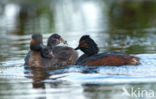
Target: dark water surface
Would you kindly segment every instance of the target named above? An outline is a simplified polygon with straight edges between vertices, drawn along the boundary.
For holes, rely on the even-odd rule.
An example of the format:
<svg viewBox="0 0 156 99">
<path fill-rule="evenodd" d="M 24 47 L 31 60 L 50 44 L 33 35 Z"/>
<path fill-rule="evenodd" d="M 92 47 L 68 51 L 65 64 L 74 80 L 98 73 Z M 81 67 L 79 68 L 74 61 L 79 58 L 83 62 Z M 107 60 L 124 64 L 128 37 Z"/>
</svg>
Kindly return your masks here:
<svg viewBox="0 0 156 99">
<path fill-rule="evenodd" d="M 153 0 L 32 0 L 31 2 L 28 0 L 1 0 L 0 3 L 0 75 L 0 99 L 121 99 L 122 96 L 125 99 L 156 99 L 156 44 L 156 2 Z M 70 66 L 66 68 L 59 69 L 51 69 L 45 70 L 41 68 L 29 70 L 24 68 L 24 58 L 29 48 L 30 39 L 32 33 L 39 33 L 43 34 L 45 44 L 48 37 L 53 33 L 59 33 L 62 37 L 68 41 L 69 46 L 74 48 L 78 45 L 78 41 L 81 36 L 88 33 L 97 43 L 100 49 L 100 52 L 113 51 L 122 51 L 130 54 L 134 54 L 140 58 L 142 64 L 138 66 L 108 67 L 108 66 L 95 68 L 82 66 Z M 124 95 L 123 93 L 126 88 L 130 95 Z M 136 93 L 132 95 L 132 90 L 136 92 Z M 78 51 L 80 56 L 83 52 Z M 152 91 L 155 96 L 152 96 Z M 141 90 L 147 90 L 144 92 Z"/>
</svg>

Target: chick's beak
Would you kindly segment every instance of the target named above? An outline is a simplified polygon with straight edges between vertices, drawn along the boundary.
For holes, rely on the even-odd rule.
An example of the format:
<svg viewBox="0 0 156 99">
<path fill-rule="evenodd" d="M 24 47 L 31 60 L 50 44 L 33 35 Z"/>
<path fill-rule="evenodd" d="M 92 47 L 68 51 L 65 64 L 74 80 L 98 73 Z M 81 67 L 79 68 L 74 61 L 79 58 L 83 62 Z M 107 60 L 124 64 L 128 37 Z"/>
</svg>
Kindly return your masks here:
<svg viewBox="0 0 156 99">
<path fill-rule="evenodd" d="M 62 38 L 61 38 L 58 40 L 64 44 L 68 44 L 67 41 Z"/>
<path fill-rule="evenodd" d="M 53 57 L 55 57 L 53 53 L 49 53 L 48 56 L 52 58 Z"/>
</svg>

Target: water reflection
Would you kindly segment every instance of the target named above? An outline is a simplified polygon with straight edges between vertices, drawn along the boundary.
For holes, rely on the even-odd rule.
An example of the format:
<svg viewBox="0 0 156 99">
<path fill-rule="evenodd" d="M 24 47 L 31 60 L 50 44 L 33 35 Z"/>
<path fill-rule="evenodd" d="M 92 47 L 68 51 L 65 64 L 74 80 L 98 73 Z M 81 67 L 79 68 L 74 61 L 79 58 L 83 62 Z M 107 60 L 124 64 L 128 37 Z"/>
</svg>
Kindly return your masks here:
<svg viewBox="0 0 156 99">
<path fill-rule="evenodd" d="M 33 88 L 40 88 L 45 89 L 45 85 L 43 81 L 49 77 L 50 75 L 46 72 L 48 71 L 44 71 L 43 69 L 37 69 L 32 71 L 33 77 Z"/>
<path fill-rule="evenodd" d="M 32 85 L 34 89 L 35 88 L 39 88 L 46 89 L 44 80 L 48 80 L 51 75 L 54 75 L 59 74 L 64 72 L 64 66 L 63 68 L 59 67 L 61 68 L 57 67 L 55 67 L 43 68 L 45 67 L 41 68 L 43 67 L 39 68 L 41 67 L 35 68 L 36 67 L 25 66 L 25 72 L 23 72 L 27 75 L 30 75 L 25 77 L 27 77 L 32 79 L 33 81 Z M 56 86 L 54 87 L 60 86 L 58 85 L 62 83 L 56 82 L 54 81 L 58 78 L 55 78 L 50 80 L 55 82 L 51 83 L 51 86 Z"/>
</svg>

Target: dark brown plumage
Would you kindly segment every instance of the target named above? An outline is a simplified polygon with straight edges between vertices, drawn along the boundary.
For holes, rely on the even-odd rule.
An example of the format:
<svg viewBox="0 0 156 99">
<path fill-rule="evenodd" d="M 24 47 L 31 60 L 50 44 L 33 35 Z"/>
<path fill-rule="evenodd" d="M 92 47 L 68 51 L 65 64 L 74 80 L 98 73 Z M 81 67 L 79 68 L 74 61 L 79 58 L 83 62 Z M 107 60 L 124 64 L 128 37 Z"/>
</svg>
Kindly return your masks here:
<svg viewBox="0 0 156 99">
<path fill-rule="evenodd" d="M 83 35 L 85 36 L 82 36 L 79 42 L 79 44 L 77 48 L 75 49 L 79 49 L 85 53 L 78 59 L 78 60 L 76 64 L 77 65 L 95 66 L 114 66 L 131 65 L 136 65 L 140 64 L 139 58 L 135 57 L 136 56 L 131 56 L 127 54 L 118 52 L 113 52 L 99 53 L 98 55 L 98 47 L 96 43 L 95 43 L 93 39 L 89 38 L 91 37 L 87 35 Z"/>
<path fill-rule="evenodd" d="M 74 49 L 70 47 L 58 46 L 57 45 L 64 41 L 61 37 L 60 35 L 56 34 L 54 34 L 48 38 L 47 46 L 44 46 L 43 43 L 42 39 L 42 35 L 38 34 L 34 34 L 33 33 L 32 38 L 30 45 L 30 49 L 31 49 L 28 53 L 25 59 L 25 65 L 27 65 L 37 67 L 48 67 L 63 66 L 74 65 L 76 62 L 78 57 L 77 53 Z"/>
<path fill-rule="evenodd" d="M 64 41 L 62 37 L 60 35 L 56 34 L 52 34 L 48 39 L 47 46 L 51 48 L 53 53 L 56 59 L 57 57 L 58 61 L 62 62 L 64 65 L 74 65 L 76 62 L 78 58 L 78 54 L 77 53 L 73 48 L 66 46 L 57 46 L 59 41 L 60 42 L 66 43 L 66 41 Z"/>
</svg>

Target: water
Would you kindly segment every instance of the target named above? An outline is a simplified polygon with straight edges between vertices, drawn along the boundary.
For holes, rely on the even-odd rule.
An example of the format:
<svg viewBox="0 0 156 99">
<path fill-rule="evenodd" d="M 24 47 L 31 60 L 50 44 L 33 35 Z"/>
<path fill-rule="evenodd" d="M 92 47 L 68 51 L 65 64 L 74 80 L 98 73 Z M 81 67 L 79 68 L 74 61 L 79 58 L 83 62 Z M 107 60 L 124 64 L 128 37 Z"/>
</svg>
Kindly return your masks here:
<svg viewBox="0 0 156 99">
<path fill-rule="evenodd" d="M 32 0 L 32 2 L 28 2 L 23 0 L 17 1 L 19 0 L 13 1 L 9 0 L 7 1 L 0 1 L 0 51 L 0 99 L 76 99 L 118 99 L 122 97 L 125 99 L 155 99 L 156 95 L 156 53 L 156 45 L 155 41 L 156 35 L 156 16 L 155 12 L 156 8 L 156 2 L 153 0 L 148 1 L 144 0 L 136 0 L 138 1 L 130 0 L 121 1 L 107 0 L 52 0 L 40 1 Z M 82 35 L 89 34 L 97 43 L 100 49 L 100 52 L 113 51 L 120 51 L 135 55 L 140 58 L 142 64 L 138 66 L 132 66 L 112 67 L 108 66 L 98 67 L 74 66 L 70 66 L 60 69 L 52 68 L 48 70 L 38 68 L 31 70 L 24 68 L 24 58 L 29 48 L 30 39 L 32 33 L 39 33 L 43 34 L 45 44 L 48 37 L 53 33 L 59 33 L 64 39 L 68 41 L 69 46 L 74 48 L 77 47 L 79 39 Z M 124 91 L 123 88 L 126 88 L 130 93 L 133 87 L 138 93 L 142 90 L 151 90 L 155 92 L 155 97 L 148 97 L 145 93 L 143 97 L 138 95 L 137 96 L 122 96 Z M 78 51 L 79 55 L 81 55 L 82 51 Z"/>
</svg>

